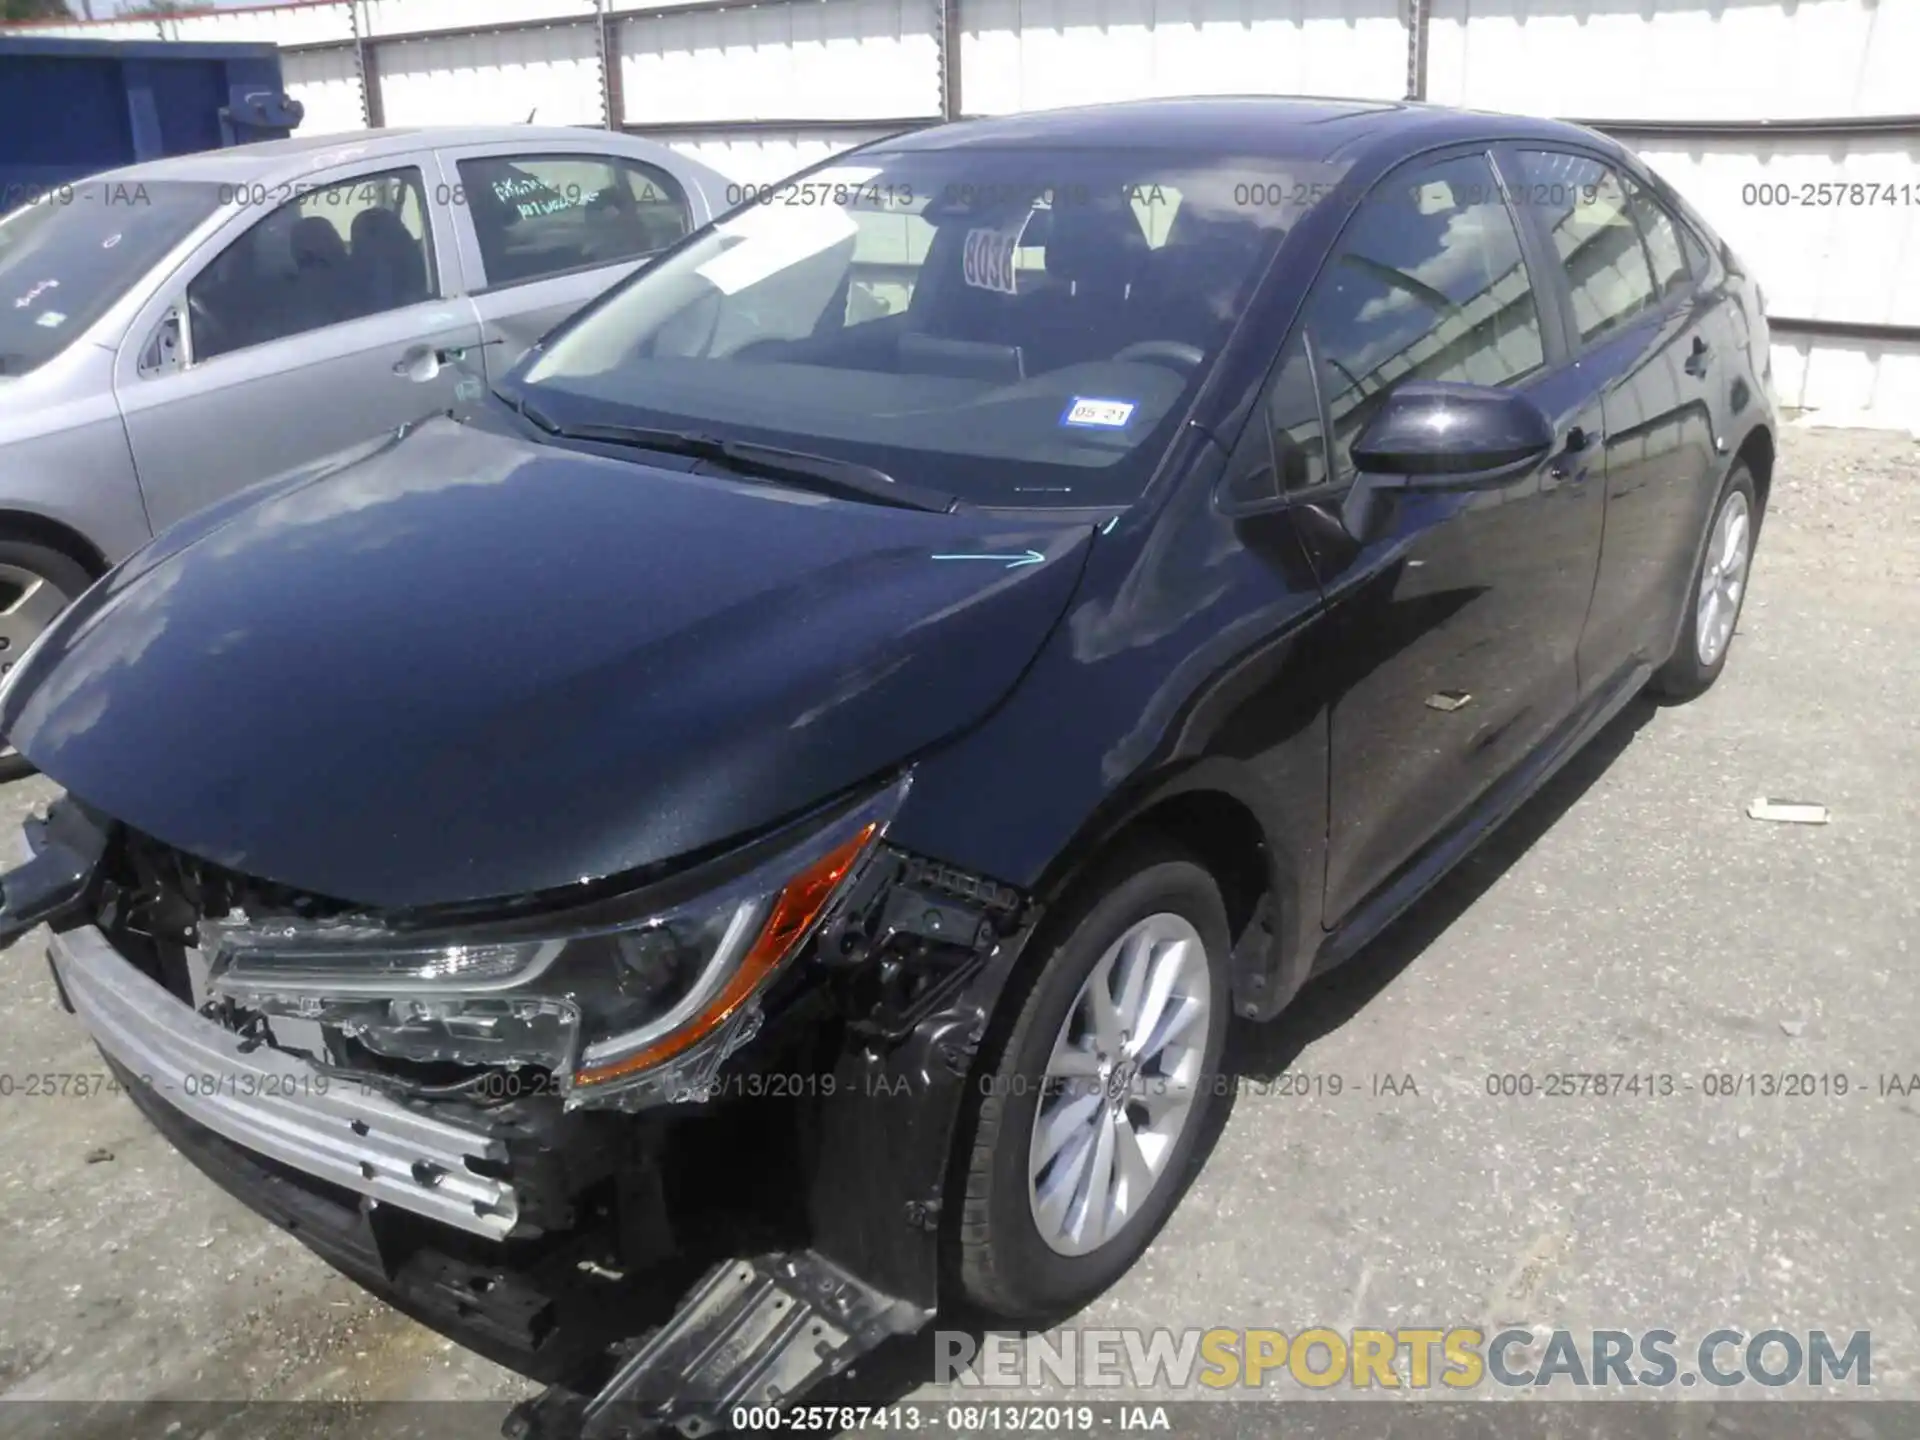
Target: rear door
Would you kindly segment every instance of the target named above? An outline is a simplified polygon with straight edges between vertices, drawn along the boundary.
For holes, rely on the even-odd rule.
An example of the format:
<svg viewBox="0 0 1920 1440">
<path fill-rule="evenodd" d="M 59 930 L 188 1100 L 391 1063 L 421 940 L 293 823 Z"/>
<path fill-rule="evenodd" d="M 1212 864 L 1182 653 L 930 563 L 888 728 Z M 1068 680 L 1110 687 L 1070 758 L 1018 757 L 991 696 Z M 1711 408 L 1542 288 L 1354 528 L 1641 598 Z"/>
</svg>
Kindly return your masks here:
<svg viewBox="0 0 1920 1440">
<path fill-rule="evenodd" d="M 1576 369 L 1598 394 L 1604 419 L 1604 537 L 1588 618 L 1578 647 L 1582 691 L 1591 695 L 1636 663 L 1659 664 L 1665 659 L 1718 472 L 1711 396 L 1716 360 L 1725 374 L 1717 300 L 1696 283 L 1678 223 L 1646 188 L 1594 155 L 1523 146 L 1512 153 L 1527 214 L 1564 278 L 1567 326 Z"/>
<path fill-rule="evenodd" d="M 457 216 L 456 227 L 462 262 L 486 336 L 485 369 L 491 378 L 503 374 L 539 337 L 626 276 L 646 257 L 673 243 L 708 218 L 705 196 L 661 165 L 617 153 L 603 142 L 542 140 L 535 145 L 524 142 L 448 148 L 438 152 Z"/>
<path fill-rule="evenodd" d="M 232 491 L 455 406 L 459 370 L 420 362 L 440 349 L 468 347 L 480 336 L 477 316 L 467 302 L 441 298 L 458 265 L 435 214 L 434 179 L 415 162 L 323 176 L 299 187 L 253 191 L 234 186 L 235 221 L 202 247 L 134 325 L 117 363 L 116 388 L 149 516 L 155 532 Z"/>
</svg>

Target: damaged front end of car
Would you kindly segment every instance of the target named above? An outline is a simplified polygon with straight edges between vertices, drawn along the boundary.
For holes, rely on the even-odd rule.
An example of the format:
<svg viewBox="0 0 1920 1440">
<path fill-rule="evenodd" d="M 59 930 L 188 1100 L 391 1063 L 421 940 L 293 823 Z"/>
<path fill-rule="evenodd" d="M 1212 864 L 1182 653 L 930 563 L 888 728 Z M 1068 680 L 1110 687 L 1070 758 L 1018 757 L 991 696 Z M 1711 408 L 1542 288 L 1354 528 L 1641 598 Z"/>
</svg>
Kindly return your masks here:
<svg viewBox="0 0 1920 1440">
<path fill-rule="evenodd" d="M 550 1388 L 510 1418 L 511 1434 L 598 1437 L 723 1428 L 734 1405 L 783 1405 L 888 1338 L 924 1325 L 937 1305 L 938 1247 L 953 1135 L 993 1001 L 1037 918 L 1028 896 L 890 845 L 887 828 L 913 781 L 908 771 L 739 846 L 650 873 L 481 907 L 378 913 L 228 871 L 118 824 L 70 796 L 27 824 L 23 862 L 1 877 L 0 940 L 46 922 L 55 981 L 139 1107 L 202 1171 L 396 1307 Z"/>
</svg>

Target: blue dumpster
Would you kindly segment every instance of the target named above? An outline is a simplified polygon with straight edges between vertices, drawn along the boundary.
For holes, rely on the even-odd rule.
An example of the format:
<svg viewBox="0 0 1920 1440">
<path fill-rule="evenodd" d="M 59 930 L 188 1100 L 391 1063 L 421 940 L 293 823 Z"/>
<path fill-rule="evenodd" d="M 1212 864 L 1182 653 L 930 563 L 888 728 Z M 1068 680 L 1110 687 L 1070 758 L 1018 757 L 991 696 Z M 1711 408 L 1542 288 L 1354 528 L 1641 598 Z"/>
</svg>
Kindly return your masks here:
<svg viewBox="0 0 1920 1440">
<path fill-rule="evenodd" d="M 271 44 L 210 44 L 41 38 L 0 30 L 0 213 L 48 193 L 62 183 L 122 165 L 166 156 L 287 136 L 301 121 L 301 106 L 285 94 L 278 50 Z"/>
</svg>

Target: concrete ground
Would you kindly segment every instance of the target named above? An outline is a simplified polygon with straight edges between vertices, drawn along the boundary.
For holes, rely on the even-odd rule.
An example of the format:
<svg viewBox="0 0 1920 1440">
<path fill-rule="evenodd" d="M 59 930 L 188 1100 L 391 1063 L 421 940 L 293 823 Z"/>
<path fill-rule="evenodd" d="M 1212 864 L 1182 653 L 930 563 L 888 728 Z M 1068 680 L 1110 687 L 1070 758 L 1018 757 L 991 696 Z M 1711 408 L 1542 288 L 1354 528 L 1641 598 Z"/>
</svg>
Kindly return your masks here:
<svg viewBox="0 0 1920 1440">
<path fill-rule="evenodd" d="M 1880 1076 L 1920 1073 L 1920 994 L 1912 983 L 1920 868 L 1920 442 L 1881 433 L 1790 430 L 1731 668 L 1714 692 L 1686 708 L 1633 708 L 1477 856 L 1352 966 L 1314 986 L 1279 1024 L 1238 1037 L 1244 1088 L 1183 1204 L 1140 1265 L 1075 1323 L 1088 1326 L 1541 1325 L 1545 1327 L 1871 1329 L 1875 1395 L 1920 1400 L 1920 1099 L 1880 1093 Z M 509 1398 L 527 1387 L 377 1304 L 201 1178 L 118 1095 L 27 1096 L 29 1074 L 100 1072 L 98 1057 L 57 1003 L 34 936 L 0 959 L 0 1177 L 0 1393 L 10 1400 L 369 1399 Z M 1672 1075 L 1673 1094 L 1494 1098 L 1486 1077 L 1566 1071 Z M 1849 1094 L 1710 1096 L 1706 1075 L 1846 1075 Z M 1762 823 L 1743 813 L 1755 796 L 1817 801 L 1832 811 L 1824 828 Z M 1280 1072 L 1342 1079 L 1342 1094 L 1284 1095 L 1254 1082 Z M 51 788 L 35 779 L 0 790 L 0 824 L 10 826 Z M 886 1384 L 894 1394 L 939 1395 L 908 1362 Z M 1374 1076 L 1393 1076 L 1398 1094 L 1375 1094 Z"/>
</svg>

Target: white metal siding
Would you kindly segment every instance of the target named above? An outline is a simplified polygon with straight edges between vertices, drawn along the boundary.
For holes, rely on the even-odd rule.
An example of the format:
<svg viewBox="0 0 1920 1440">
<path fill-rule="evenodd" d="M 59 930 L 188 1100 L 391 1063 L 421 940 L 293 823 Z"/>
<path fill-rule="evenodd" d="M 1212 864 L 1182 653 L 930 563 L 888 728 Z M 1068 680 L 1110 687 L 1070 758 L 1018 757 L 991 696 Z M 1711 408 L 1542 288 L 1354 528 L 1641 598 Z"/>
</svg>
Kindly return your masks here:
<svg viewBox="0 0 1920 1440">
<path fill-rule="evenodd" d="M 351 47 L 291 53 L 282 57 L 282 72 L 287 92 L 304 107 L 304 116 L 298 134 L 305 135 L 357 131 L 364 127 L 361 86 Z"/>
<path fill-rule="evenodd" d="M 376 36 L 455 28 L 469 28 L 542 19 L 578 19 L 592 17 L 596 11 L 592 0 L 363 0 L 367 35 Z"/>
<path fill-rule="evenodd" d="M 527 31 L 391 42 L 379 47 L 378 68 L 386 123 L 392 126 L 527 122 L 530 116 L 539 124 L 601 124 L 602 100 L 594 30 L 588 25 L 567 24 Z"/>
<path fill-rule="evenodd" d="M 969 114 L 996 114 L 1146 96 L 1211 93 L 1300 93 L 1398 99 L 1406 92 L 1406 30 L 1396 0 L 1350 0 L 1335 7 L 1321 0 L 964 0 L 961 11 L 962 109 Z"/>
<path fill-rule="evenodd" d="M 849 120 L 935 116 L 940 110 L 934 0 L 808 0 L 804 2 L 631 18 L 619 24 L 618 47 L 627 125 L 755 120 Z"/>
<path fill-rule="evenodd" d="M 1776 395 L 1783 405 L 1826 413 L 1856 423 L 1920 430 L 1920 345 L 1872 343 L 1854 340 L 1794 336 L 1777 338 L 1771 350 Z"/>
<path fill-rule="evenodd" d="M 242 42 L 270 42 L 285 46 L 351 41 L 353 33 L 351 10 L 345 0 L 330 3 L 230 9 L 166 20 L 170 37 L 181 41 L 237 43 Z"/>
<path fill-rule="evenodd" d="M 1643 0 L 1628 6 L 1613 0 L 1434 0 L 1430 27 L 1427 98 L 1438 103 L 1508 111 L 1602 119 L 1771 119 L 1907 113 L 1920 110 L 1920 4 L 1913 0 L 1790 0 L 1785 3 L 1704 3 L 1700 0 Z"/>
</svg>

